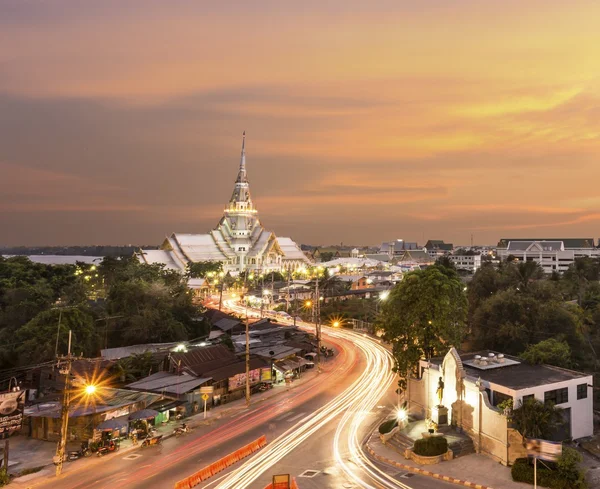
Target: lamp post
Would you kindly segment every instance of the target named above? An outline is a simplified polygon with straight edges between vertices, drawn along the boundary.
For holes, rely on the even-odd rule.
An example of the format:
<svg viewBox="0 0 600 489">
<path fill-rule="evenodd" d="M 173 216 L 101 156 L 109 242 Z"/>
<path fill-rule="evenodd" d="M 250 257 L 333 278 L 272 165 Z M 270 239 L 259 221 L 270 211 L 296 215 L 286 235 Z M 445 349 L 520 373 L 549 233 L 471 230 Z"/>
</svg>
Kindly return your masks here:
<svg viewBox="0 0 600 489">
<path fill-rule="evenodd" d="M 70 403 L 71 403 L 71 366 L 73 359 L 71 353 L 72 333 L 69 329 L 68 350 L 67 356 L 57 360 L 60 367 L 60 372 L 65 375 L 65 379 L 63 395 L 63 401 L 61 411 L 61 437 L 57 449 L 55 460 L 57 478 L 61 473 L 64 460 L 67 439 Z M 97 391 L 97 386 L 93 384 L 88 384 L 83 389 L 83 394 L 89 396 L 94 396 Z"/>
</svg>

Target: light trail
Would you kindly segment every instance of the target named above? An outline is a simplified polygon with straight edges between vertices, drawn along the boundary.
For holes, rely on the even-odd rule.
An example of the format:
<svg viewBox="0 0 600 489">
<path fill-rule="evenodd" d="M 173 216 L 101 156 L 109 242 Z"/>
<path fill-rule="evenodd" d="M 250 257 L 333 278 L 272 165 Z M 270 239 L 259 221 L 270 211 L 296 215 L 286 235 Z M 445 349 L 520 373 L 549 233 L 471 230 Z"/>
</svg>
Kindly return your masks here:
<svg viewBox="0 0 600 489">
<path fill-rule="evenodd" d="M 218 485 L 215 489 L 229 489 L 247 487 L 265 471 L 269 469 L 324 426 L 342 415 L 334 441 L 334 449 L 336 460 L 344 472 L 354 481 L 362 487 L 369 488 L 382 487 L 365 484 L 348 463 L 344 461 L 340 449 L 340 439 L 348 422 L 350 422 L 350 436 L 348 440 L 352 461 L 366 472 L 370 462 L 364 460 L 361 455 L 357 438 L 357 430 L 366 418 L 365 411 L 369 411 L 375 407 L 378 401 L 386 392 L 394 381 L 395 374 L 392 372 L 393 360 L 389 352 L 379 344 L 371 339 L 352 332 L 327 328 L 329 336 L 352 341 L 355 346 L 363 352 L 366 358 L 366 367 L 357 380 L 340 395 L 321 408 L 307 416 L 276 439 L 255 456 L 233 472 Z M 374 466 L 370 468 L 369 474 L 381 483 L 385 478 L 376 474 Z M 395 481 L 396 485 L 387 487 L 409 487 Z"/>
<path fill-rule="evenodd" d="M 286 456 L 325 425 L 341 415 L 342 417 L 337 426 L 333 442 L 334 457 L 337 464 L 349 479 L 361 488 L 368 489 L 411 489 L 409 486 L 395 479 L 380 469 L 363 453 L 359 439 L 359 429 L 367 418 L 367 413 L 374 408 L 392 385 L 395 378 L 393 371 L 394 360 L 390 352 L 378 342 L 367 336 L 348 331 L 324 327 L 326 335 L 350 341 L 365 355 L 367 364 L 361 376 L 345 391 L 329 403 L 300 421 L 268 445 L 258 454 L 227 476 L 215 489 L 246 488 L 263 473 Z M 232 301 L 226 301 L 228 308 L 240 311 L 246 310 Z M 344 433 L 347 434 L 346 444 L 349 457 L 345 458 L 343 449 Z"/>
</svg>

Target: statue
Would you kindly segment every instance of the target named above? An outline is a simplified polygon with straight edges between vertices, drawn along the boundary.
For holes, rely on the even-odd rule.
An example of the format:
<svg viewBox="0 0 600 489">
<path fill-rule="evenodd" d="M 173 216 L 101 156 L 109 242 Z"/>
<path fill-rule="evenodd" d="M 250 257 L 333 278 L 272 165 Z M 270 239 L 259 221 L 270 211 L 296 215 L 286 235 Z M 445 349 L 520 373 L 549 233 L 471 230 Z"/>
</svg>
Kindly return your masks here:
<svg viewBox="0 0 600 489">
<path fill-rule="evenodd" d="M 444 383 L 442 377 L 439 377 L 438 386 L 436 392 L 439 401 L 439 405 L 442 406 L 443 393 L 444 389 Z"/>
</svg>

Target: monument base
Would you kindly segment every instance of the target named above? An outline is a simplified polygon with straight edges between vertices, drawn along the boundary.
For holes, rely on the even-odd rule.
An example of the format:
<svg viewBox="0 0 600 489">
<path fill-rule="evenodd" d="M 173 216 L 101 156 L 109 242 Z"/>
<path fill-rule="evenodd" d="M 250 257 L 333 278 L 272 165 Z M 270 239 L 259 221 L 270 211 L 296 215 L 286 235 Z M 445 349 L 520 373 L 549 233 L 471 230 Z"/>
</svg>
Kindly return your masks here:
<svg viewBox="0 0 600 489">
<path fill-rule="evenodd" d="M 448 425 L 448 408 L 439 405 L 432 408 L 432 420 L 439 426 L 444 426 Z"/>
</svg>

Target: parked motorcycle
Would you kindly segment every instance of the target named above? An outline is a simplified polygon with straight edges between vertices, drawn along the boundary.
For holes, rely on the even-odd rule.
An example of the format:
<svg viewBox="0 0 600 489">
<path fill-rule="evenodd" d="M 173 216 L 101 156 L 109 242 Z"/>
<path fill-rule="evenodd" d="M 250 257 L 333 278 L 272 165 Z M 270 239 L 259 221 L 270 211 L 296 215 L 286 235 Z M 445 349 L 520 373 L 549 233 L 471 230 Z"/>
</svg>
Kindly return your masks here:
<svg viewBox="0 0 600 489">
<path fill-rule="evenodd" d="M 112 452 L 117 451 L 119 450 L 120 446 L 118 442 L 116 444 L 115 442 L 111 440 L 108 444 L 98 448 L 98 450 L 97 455 L 100 457 Z"/>
<path fill-rule="evenodd" d="M 184 422 L 181 426 L 174 429 L 173 434 L 177 437 L 187 433 L 191 432 L 191 430 Z"/>
<path fill-rule="evenodd" d="M 92 455 L 92 452 L 87 442 L 82 442 L 80 450 L 73 451 L 69 451 L 67 456 L 67 460 L 69 461 L 73 461 L 83 457 L 88 457 Z"/>
</svg>

